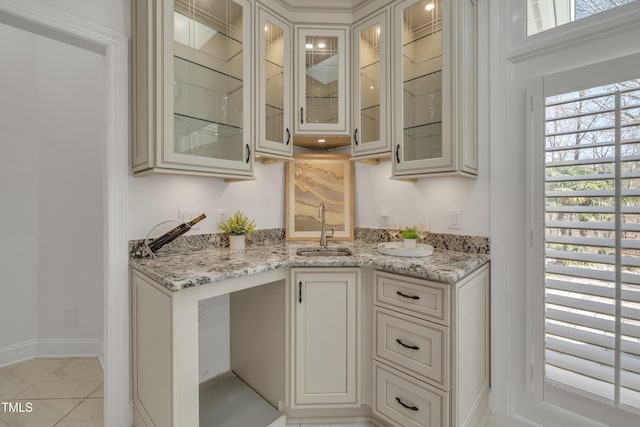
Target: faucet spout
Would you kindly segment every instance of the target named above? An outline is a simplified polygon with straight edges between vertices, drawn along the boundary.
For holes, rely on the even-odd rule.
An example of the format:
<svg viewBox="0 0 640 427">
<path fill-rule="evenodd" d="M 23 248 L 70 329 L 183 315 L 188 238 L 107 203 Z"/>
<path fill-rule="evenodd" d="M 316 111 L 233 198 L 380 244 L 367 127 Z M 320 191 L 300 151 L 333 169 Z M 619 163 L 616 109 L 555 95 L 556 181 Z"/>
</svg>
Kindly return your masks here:
<svg viewBox="0 0 640 427">
<path fill-rule="evenodd" d="M 319 206 L 319 215 L 321 219 L 320 245 L 321 246 L 327 246 L 327 237 L 333 237 L 333 229 L 331 235 L 328 236 L 326 230 L 326 223 L 325 206 L 324 202 L 321 202 Z"/>
</svg>

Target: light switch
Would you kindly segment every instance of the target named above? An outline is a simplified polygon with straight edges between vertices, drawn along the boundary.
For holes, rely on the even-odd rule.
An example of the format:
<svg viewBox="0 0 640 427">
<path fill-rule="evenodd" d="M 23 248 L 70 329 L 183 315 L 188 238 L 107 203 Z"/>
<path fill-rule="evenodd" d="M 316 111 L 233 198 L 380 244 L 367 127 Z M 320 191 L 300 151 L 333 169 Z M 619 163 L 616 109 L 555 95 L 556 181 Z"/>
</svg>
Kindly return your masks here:
<svg viewBox="0 0 640 427">
<path fill-rule="evenodd" d="M 457 230 L 461 229 L 461 210 L 459 209 L 449 209 L 448 212 L 448 228 L 451 229 L 457 229 Z"/>
</svg>

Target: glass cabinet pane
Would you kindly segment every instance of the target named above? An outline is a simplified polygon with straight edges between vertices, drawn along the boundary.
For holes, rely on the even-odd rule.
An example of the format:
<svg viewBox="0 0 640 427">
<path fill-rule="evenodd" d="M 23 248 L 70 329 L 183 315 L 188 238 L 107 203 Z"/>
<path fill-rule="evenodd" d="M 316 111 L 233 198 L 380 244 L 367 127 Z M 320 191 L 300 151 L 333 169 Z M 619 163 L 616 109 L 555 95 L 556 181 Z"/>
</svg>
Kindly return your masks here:
<svg viewBox="0 0 640 427">
<path fill-rule="evenodd" d="M 339 122 L 339 66 L 338 37 L 320 36 L 305 36 L 306 92 L 306 107 L 304 113 L 304 123 L 334 124 Z"/>
<path fill-rule="evenodd" d="M 175 0 L 174 5 L 174 40 L 173 44 L 174 62 L 174 153 L 235 161 L 242 161 L 243 155 L 243 7 L 231 0 L 219 0 L 214 2 L 202 0 Z"/>
<path fill-rule="evenodd" d="M 264 28 L 265 36 L 265 43 L 264 47 L 265 51 L 265 106 L 266 112 L 265 119 L 266 133 L 265 137 L 269 141 L 285 144 L 285 117 L 284 113 L 285 89 L 285 35 L 284 30 L 266 19 Z"/>
<path fill-rule="evenodd" d="M 380 60 L 381 48 L 381 28 L 380 24 L 376 24 L 359 33 L 359 62 L 360 66 L 359 73 L 360 89 L 359 87 L 360 101 L 360 126 L 359 130 L 360 134 L 356 136 L 361 144 L 366 144 L 380 140 L 380 107 L 381 83 L 380 79 L 381 71 L 381 64 Z"/>
<path fill-rule="evenodd" d="M 403 88 L 403 162 L 443 157 L 442 125 L 442 8 L 440 0 L 425 0 L 417 3 L 403 10 L 402 74 Z"/>
</svg>

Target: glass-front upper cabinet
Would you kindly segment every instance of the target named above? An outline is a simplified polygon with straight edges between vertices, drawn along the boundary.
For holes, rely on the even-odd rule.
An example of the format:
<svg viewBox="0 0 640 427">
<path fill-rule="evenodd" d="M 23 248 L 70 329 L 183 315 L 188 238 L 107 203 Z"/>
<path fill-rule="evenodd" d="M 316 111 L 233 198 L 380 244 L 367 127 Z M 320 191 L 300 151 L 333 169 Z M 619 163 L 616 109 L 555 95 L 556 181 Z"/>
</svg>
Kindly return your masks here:
<svg viewBox="0 0 640 427">
<path fill-rule="evenodd" d="M 431 174 L 459 174 L 472 176 L 477 174 L 476 114 L 476 6 L 474 0 L 405 0 L 393 6 L 394 37 L 393 42 L 394 82 L 394 146 L 392 151 L 393 173 L 395 177 L 419 177 Z"/>
<path fill-rule="evenodd" d="M 283 157 L 290 158 L 293 152 L 291 120 L 291 95 L 292 87 L 291 60 L 292 54 L 290 25 L 260 7 L 258 13 L 257 50 L 257 74 L 256 85 L 258 104 L 257 112 L 258 116 L 256 143 L 256 154 L 268 157 Z"/>
<path fill-rule="evenodd" d="M 251 61 L 251 4 L 245 0 L 164 0 L 156 3 L 148 0 L 135 0 L 133 22 L 134 32 L 134 124 L 135 128 L 133 167 L 135 173 L 163 172 L 207 175 L 241 179 L 252 175 L 253 165 L 251 141 L 252 96 Z"/>
<path fill-rule="evenodd" d="M 390 85 L 389 76 L 388 44 L 389 38 L 389 13 L 386 9 L 375 16 L 357 25 L 353 31 L 353 89 L 352 103 L 353 113 L 352 156 L 364 156 L 371 157 L 376 154 L 383 154 L 388 157 L 391 145 L 387 127 L 390 122 L 388 105 Z"/>
<path fill-rule="evenodd" d="M 348 33 L 348 28 L 313 28 L 297 27 L 297 55 L 296 59 L 298 70 L 297 81 L 296 134 L 348 134 L 348 116 L 346 95 L 348 91 L 348 83 L 347 79 L 348 71 L 346 44 Z"/>
</svg>

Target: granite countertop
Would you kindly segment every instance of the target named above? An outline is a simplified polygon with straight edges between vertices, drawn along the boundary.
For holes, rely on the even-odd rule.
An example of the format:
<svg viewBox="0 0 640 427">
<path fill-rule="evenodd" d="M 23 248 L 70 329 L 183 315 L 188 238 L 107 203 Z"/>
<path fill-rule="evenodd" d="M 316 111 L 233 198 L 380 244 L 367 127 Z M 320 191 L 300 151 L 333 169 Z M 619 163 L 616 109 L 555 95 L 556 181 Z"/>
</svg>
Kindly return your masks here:
<svg viewBox="0 0 640 427">
<path fill-rule="evenodd" d="M 208 249 L 183 255 L 173 255 L 155 258 L 130 258 L 130 266 L 148 276 L 173 291 L 178 291 L 184 288 L 202 285 L 255 273 L 286 267 L 368 267 L 383 271 L 442 282 L 455 283 L 489 261 L 490 255 L 435 249 L 432 255 L 420 258 L 388 256 L 377 252 L 377 244 L 358 241 L 332 241 L 330 246 L 347 247 L 353 252 L 353 256 L 306 257 L 296 255 L 296 250 L 301 247 L 318 246 L 317 242 L 306 242 L 286 242 L 264 245 L 250 245 L 243 251 L 232 252 L 227 248 Z"/>
</svg>

